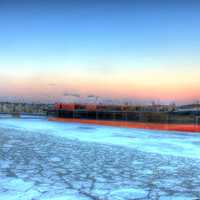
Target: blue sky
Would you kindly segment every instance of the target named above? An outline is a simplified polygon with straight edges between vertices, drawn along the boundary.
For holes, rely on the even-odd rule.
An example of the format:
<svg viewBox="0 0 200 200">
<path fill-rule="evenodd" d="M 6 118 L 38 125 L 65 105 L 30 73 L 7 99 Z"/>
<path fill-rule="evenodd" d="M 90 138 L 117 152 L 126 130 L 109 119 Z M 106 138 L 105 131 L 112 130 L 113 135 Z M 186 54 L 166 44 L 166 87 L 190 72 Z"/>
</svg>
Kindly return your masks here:
<svg viewBox="0 0 200 200">
<path fill-rule="evenodd" d="M 2 72 L 0 76 L 2 76 L 0 90 L 3 96 L 22 96 L 39 100 L 46 99 L 39 95 L 47 90 L 48 85 L 53 83 L 59 87 L 59 92 L 55 96 L 55 100 L 59 99 L 65 90 L 74 90 L 83 93 L 96 93 L 103 96 L 117 97 L 122 95 L 126 98 L 147 99 L 178 100 L 191 100 L 199 98 L 196 93 L 200 86 L 198 80 L 194 83 L 192 76 L 200 72 L 199 62 L 200 40 L 200 3 L 196 1 L 150 1 L 119 0 L 113 1 L 89 1 L 71 1 L 52 0 L 46 1 L 31 0 L 25 1 L 6 1 L 0 0 L 0 65 Z M 158 81 L 142 78 L 138 80 L 137 76 L 145 77 L 150 76 L 152 71 L 157 71 Z M 171 72 L 177 74 L 177 82 L 173 79 L 174 87 L 170 96 L 171 87 L 170 78 Z M 193 89 L 191 95 L 180 86 L 191 84 Z M 146 92 L 151 84 L 151 91 L 159 91 L 154 95 L 140 95 Z M 125 92 L 117 91 L 112 76 L 118 80 L 117 84 L 120 89 L 126 87 Z M 38 90 L 38 81 L 41 81 L 42 88 Z M 33 94 L 28 93 L 29 88 L 33 88 Z M 109 90 L 100 85 L 109 85 Z M 165 79 L 164 83 L 159 84 L 160 79 Z M 54 91 L 50 91 L 48 95 L 53 95 Z M 87 79 L 82 85 L 80 81 L 86 79 Z M 177 97 L 175 94 L 177 89 Z"/>
</svg>

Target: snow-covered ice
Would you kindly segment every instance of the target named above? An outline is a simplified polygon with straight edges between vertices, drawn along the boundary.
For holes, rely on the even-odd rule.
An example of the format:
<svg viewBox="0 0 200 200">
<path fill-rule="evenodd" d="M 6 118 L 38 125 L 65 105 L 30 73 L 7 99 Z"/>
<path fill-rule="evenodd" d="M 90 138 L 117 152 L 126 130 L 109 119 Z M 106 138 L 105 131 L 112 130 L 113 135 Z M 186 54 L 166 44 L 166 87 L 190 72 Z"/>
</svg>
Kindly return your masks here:
<svg viewBox="0 0 200 200">
<path fill-rule="evenodd" d="M 19 119 L 13 119 L 8 117 L 0 119 L 0 200 L 77 200 L 131 200 L 135 199 L 170 200 L 195 200 L 200 199 L 200 134 L 148 130 L 111 127 L 91 125 L 86 125 L 75 123 L 68 123 L 50 122 L 45 119 L 33 119 L 29 118 Z"/>
</svg>

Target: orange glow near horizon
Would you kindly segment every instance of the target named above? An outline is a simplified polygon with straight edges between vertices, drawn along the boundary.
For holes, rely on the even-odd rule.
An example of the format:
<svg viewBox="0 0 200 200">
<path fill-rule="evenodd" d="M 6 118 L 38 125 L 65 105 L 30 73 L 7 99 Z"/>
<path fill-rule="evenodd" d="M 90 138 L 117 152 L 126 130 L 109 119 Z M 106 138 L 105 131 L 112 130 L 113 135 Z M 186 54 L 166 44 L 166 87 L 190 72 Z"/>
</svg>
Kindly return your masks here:
<svg viewBox="0 0 200 200">
<path fill-rule="evenodd" d="M 74 92 L 79 93 L 82 95 L 86 95 L 93 94 L 98 96 L 119 99 L 124 99 L 151 100 L 167 101 L 170 102 L 175 101 L 179 102 L 183 101 L 194 101 L 200 98 L 199 90 L 200 92 L 200 81 L 198 78 L 198 73 L 188 71 L 186 72 L 177 71 L 169 72 L 166 70 L 149 71 L 137 70 L 124 71 L 120 71 L 112 74 L 91 74 L 84 72 L 75 72 L 67 73 L 67 71 L 62 73 L 50 73 L 45 76 L 39 78 L 32 76 L 14 77 L 4 89 L 6 95 L 29 97 L 35 99 L 47 100 L 50 99 L 59 100 L 67 92 Z"/>
</svg>

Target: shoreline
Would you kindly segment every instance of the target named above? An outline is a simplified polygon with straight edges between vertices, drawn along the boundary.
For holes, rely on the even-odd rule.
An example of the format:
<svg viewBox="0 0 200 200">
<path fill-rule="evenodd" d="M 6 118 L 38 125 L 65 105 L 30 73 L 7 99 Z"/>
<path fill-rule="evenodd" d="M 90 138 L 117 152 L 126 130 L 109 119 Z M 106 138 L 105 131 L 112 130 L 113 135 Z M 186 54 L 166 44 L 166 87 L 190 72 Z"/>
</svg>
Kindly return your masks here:
<svg viewBox="0 0 200 200">
<path fill-rule="evenodd" d="M 140 122 L 121 121 L 116 121 L 98 120 L 80 119 L 65 118 L 51 117 L 47 119 L 50 121 L 60 122 L 69 123 L 74 123 L 91 124 L 96 125 L 111 126 L 115 127 L 134 128 L 145 129 L 156 130 L 171 131 L 190 132 L 199 132 L 200 134 L 200 125 L 188 124 L 164 124 L 152 123 L 146 122 L 148 123 Z"/>
</svg>

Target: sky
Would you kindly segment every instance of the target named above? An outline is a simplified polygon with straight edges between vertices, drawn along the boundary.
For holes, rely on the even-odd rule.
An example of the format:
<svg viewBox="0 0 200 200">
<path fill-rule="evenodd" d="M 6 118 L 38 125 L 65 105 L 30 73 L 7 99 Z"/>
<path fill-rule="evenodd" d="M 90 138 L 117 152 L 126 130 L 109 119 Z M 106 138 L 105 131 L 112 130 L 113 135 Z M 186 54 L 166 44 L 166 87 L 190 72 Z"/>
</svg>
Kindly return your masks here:
<svg viewBox="0 0 200 200">
<path fill-rule="evenodd" d="M 164 1 L 154 0 L 150 1 L 144 0 L 65 0 L 0 0 L 0 101 L 61 102 L 65 93 L 75 93 L 84 96 L 93 94 L 102 98 L 119 99 L 128 99 L 134 102 L 155 102 L 168 103 L 175 102 L 180 103 L 193 102 L 200 99 L 200 2 L 193 0 L 189 1 L 169 0 Z"/>
</svg>

